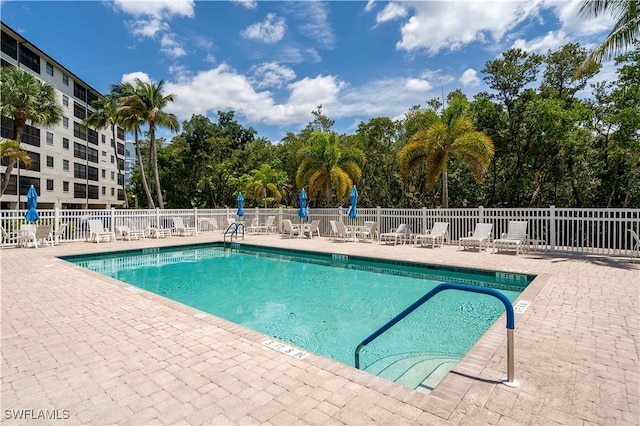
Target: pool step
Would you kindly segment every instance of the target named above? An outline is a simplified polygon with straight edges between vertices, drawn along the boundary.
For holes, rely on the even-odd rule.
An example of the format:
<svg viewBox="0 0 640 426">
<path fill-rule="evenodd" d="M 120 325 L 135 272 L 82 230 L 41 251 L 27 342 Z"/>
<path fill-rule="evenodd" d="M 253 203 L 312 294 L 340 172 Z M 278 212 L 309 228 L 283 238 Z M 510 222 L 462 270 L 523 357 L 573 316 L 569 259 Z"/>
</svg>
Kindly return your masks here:
<svg viewBox="0 0 640 426">
<path fill-rule="evenodd" d="M 459 357 L 443 355 L 427 354 L 400 354 L 381 359 L 366 368 L 366 371 L 424 393 L 430 393 L 431 391 L 459 361 Z"/>
</svg>

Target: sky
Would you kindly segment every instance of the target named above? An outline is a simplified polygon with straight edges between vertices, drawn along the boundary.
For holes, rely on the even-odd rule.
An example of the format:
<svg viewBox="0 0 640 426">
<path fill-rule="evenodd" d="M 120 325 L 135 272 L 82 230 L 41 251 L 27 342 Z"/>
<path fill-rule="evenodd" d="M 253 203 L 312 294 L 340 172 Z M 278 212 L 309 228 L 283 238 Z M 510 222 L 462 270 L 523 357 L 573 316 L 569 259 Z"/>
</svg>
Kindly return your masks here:
<svg viewBox="0 0 640 426">
<path fill-rule="evenodd" d="M 426 106 L 426 102 L 459 88 L 471 98 L 477 93 L 488 90 L 481 71 L 486 62 L 500 57 L 510 47 L 543 54 L 575 41 L 591 50 L 613 28 L 611 17 L 587 18 L 578 15 L 582 0 L 424 1 L 291 1 L 197 1 L 187 0 L 31 1 L 0 0 L 0 16 L 2 21 L 98 91 L 107 94 L 112 84 L 137 79 L 156 82 L 164 80 L 165 94 L 175 94 L 175 101 L 166 108 L 182 121 L 201 113 L 217 123 L 219 111 L 234 111 L 237 122 L 277 144 L 288 132 L 297 133 L 314 118 L 311 113 L 321 104 L 323 113 L 336 122 L 332 130 L 353 135 L 359 123 L 378 117 L 401 119 L 413 105 Z M 613 64 L 607 63 L 596 79 L 615 80 Z"/>
</svg>

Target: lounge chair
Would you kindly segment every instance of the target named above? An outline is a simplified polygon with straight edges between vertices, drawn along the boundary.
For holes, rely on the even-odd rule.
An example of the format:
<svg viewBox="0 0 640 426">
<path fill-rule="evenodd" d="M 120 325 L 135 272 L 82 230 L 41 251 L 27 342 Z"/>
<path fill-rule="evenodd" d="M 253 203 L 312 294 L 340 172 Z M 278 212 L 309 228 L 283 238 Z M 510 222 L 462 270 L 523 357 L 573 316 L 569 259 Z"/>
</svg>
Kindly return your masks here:
<svg viewBox="0 0 640 426">
<path fill-rule="evenodd" d="M 115 233 L 105 228 L 101 219 L 97 219 L 88 221 L 89 229 L 89 241 L 98 243 L 102 240 L 116 241 Z"/>
<path fill-rule="evenodd" d="M 275 230 L 275 226 L 273 224 L 275 220 L 275 216 L 268 216 L 266 221 L 263 225 L 259 225 L 259 232 L 263 232 L 267 234 Z"/>
<path fill-rule="evenodd" d="M 259 223 L 259 219 L 258 217 L 254 217 L 249 223 L 249 221 L 245 221 L 245 225 L 247 233 L 255 234 L 259 233 L 261 230 Z"/>
<path fill-rule="evenodd" d="M 63 238 L 65 232 L 68 225 L 67 223 L 62 223 L 58 225 L 58 227 L 53 235 L 53 239 L 54 245 L 59 245 L 60 243 L 61 238 Z M 144 235 L 144 230 L 143 233 Z"/>
<path fill-rule="evenodd" d="M 33 225 L 30 229 L 27 224 L 26 226 L 22 225 L 21 228 L 21 233 L 22 245 L 26 247 L 32 244 L 36 248 L 38 248 L 38 243 L 44 243 L 42 244 L 53 246 L 53 240 L 50 225 Z"/>
<path fill-rule="evenodd" d="M 116 230 L 121 239 L 125 239 L 126 238 L 129 242 L 132 238 L 141 239 L 145 239 L 145 231 L 143 230 L 130 229 L 130 226 L 122 226 L 116 226 Z"/>
<path fill-rule="evenodd" d="M 493 252 L 495 253 L 496 247 L 500 252 L 500 249 L 506 249 L 515 248 L 516 254 L 517 256 L 522 251 L 526 251 L 528 243 L 528 237 L 527 230 L 528 222 L 524 221 L 510 221 L 508 224 L 508 228 L 507 233 L 503 233 L 501 238 L 493 240 Z"/>
<path fill-rule="evenodd" d="M 296 224 L 297 225 L 292 224 L 291 220 L 286 219 L 282 221 L 283 225 L 283 230 L 282 237 L 285 238 L 291 238 L 295 236 L 299 236 L 301 232 L 301 228 L 300 225 Z"/>
<path fill-rule="evenodd" d="M 35 224 L 21 224 L 17 239 L 18 247 L 26 247 L 32 241 L 35 236 L 36 226 Z"/>
<path fill-rule="evenodd" d="M 387 243 L 393 242 L 394 245 L 398 244 L 398 242 L 405 243 L 410 239 L 411 235 L 411 225 L 403 223 L 399 225 L 397 229 L 392 229 L 391 232 L 385 233 L 380 233 L 380 243 L 384 242 Z"/>
<path fill-rule="evenodd" d="M 635 260 L 638 256 L 640 252 L 640 238 L 636 232 L 630 229 L 627 231 L 631 234 L 632 238 L 632 247 L 631 251 L 632 257 L 632 262 L 635 263 Z"/>
<path fill-rule="evenodd" d="M 172 217 L 174 227 L 173 229 L 176 235 L 188 236 L 193 235 L 197 233 L 196 227 L 186 226 L 182 217 Z"/>
<path fill-rule="evenodd" d="M 472 234 L 470 231 L 469 236 L 458 238 L 459 245 L 458 249 L 465 249 L 468 247 L 473 247 L 478 246 L 479 251 L 483 251 L 483 245 L 485 250 L 491 240 L 493 224 L 489 223 L 477 223 Z"/>
<path fill-rule="evenodd" d="M 355 230 L 355 234 L 357 238 L 361 241 L 366 241 L 368 237 L 372 242 L 377 237 L 378 231 L 378 222 L 366 221 L 363 226 L 359 227 Z"/>
<path fill-rule="evenodd" d="M 435 222 L 432 229 L 427 231 L 427 233 L 418 235 L 415 236 L 415 245 L 417 247 L 419 243 L 421 247 L 425 245 L 425 244 L 430 242 L 432 248 L 435 248 L 436 243 L 439 243 L 440 247 L 448 237 L 448 222 Z"/>
<path fill-rule="evenodd" d="M 0 227 L 0 246 L 1 246 L 7 243 L 11 244 L 12 243 L 16 243 L 18 237 L 18 233 L 12 232 L 8 233 L 1 225 Z"/>
<path fill-rule="evenodd" d="M 314 220 L 308 225 L 306 225 L 302 227 L 302 236 L 308 235 L 307 236 L 311 239 L 313 236 L 314 232 L 316 233 L 319 238 L 320 236 L 319 225 L 320 221 L 318 220 Z"/>
<path fill-rule="evenodd" d="M 200 231 L 219 230 L 218 224 L 215 218 L 201 218 L 203 219 L 199 219 L 199 225 Z"/>
</svg>

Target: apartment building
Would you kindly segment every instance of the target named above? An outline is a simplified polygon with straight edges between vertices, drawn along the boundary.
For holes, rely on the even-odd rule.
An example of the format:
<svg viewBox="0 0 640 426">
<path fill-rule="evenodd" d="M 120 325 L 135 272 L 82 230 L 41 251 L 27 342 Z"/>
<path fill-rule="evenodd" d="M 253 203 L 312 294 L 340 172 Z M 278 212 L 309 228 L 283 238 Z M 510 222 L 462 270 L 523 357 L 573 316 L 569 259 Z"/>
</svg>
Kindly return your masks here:
<svg viewBox="0 0 640 426">
<path fill-rule="evenodd" d="M 27 169 L 22 163 L 13 170 L 9 185 L 0 199 L 0 209 L 26 208 L 26 194 L 31 184 L 35 187 L 39 196 L 38 206 L 42 208 L 94 208 L 98 209 L 122 206 L 126 197 L 122 187 L 125 177 L 125 130 L 117 127 L 115 142 L 110 128 L 94 129 L 83 126 L 82 121 L 92 113 L 91 103 L 101 97 L 100 93 L 5 24 L 1 22 L 1 66 L 15 66 L 31 73 L 41 80 L 55 86 L 57 99 L 64 111 L 61 123 L 49 128 L 25 127 L 21 143 L 32 159 L 31 169 Z M 2 116 L 0 137 L 13 139 L 13 121 Z M 3 159 L 0 165 L 0 173 L 4 175 L 8 159 Z"/>
</svg>

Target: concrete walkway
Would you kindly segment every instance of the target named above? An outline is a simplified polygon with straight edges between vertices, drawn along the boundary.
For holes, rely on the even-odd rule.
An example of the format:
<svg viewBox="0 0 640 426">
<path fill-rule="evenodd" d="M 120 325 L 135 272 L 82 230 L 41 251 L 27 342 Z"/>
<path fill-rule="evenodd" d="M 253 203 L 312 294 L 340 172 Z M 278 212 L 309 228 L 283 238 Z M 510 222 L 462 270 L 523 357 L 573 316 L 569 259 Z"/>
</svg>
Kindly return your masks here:
<svg viewBox="0 0 640 426">
<path fill-rule="evenodd" d="M 460 252 L 453 246 L 433 249 L 360 243 L 334 243 L 325 238 L 287 240 L 274 236 L 247 236 L 246 243 L 536 274 L 539 278 L 519 297 L 532 303 L 525 312 L 516 316 L 515 376 L 522 386 L 513 389 L 498 382 L 506 375 L 506 335 L 503 318 L 498 321 L 429 396 L 316 355 L 297 360 L 261 344 L 267 337 L 213 316 L 199 317 L 198 311 L 148 292 L 138 293 L 127 290 L 128 285 L 61 261 L 56 256 L 213 241 L 222 237 L 219 233 L 205 233 L 198 236 L 111 243 L 67 243 L 52 248 L 0 250 L 2 379 L 1 406 L 3 424 L 468 424 L 561 424 L 640 425 L 640 307 L 640 263 L 632 264 L 625 258 L 536 253 L 524 255 Z"/>
</svg>

